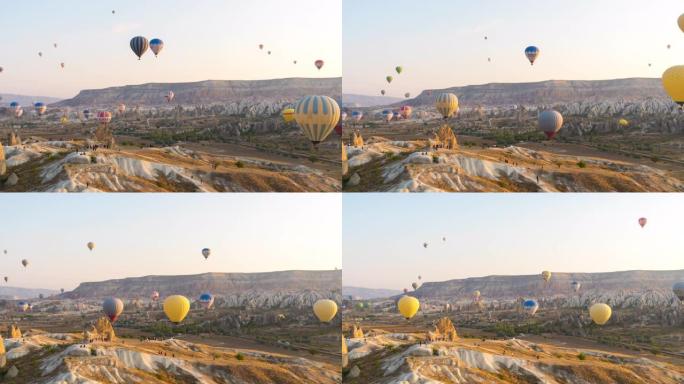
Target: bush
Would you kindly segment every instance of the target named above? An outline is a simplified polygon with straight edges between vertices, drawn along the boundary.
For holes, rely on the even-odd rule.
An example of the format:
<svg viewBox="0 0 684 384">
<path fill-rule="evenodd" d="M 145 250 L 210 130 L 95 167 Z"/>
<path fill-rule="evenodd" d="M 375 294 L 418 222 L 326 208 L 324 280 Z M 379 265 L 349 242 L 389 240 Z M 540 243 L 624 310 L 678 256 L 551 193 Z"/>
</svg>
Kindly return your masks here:
<svg viewBox="0 0 684 384">
<path fill-rule="evenodd" d="M 236 359 L 241 361 L 245 359 L 245 356 L 241 353 L 237 353 L 236 355 Z"/>
<path fill-rule="evenodd" d="M 578 359 L 583 361 L 586 360 L 586 355 L 582 352 L 577 355 Z"/>
<path fill-rule="evenodd" d="M 579 161 L 577 164 L 578 167 L 584 169 L 582 168 L 586 168 L 587 165 L 586 164 L 584 161 Z"/>
<path fill-rule="evenodd" d="M 245 165 L 244 164 L 242 161 L 237 161 L 235 164 L 237 168 L 244 168 Z"/>
</svg>

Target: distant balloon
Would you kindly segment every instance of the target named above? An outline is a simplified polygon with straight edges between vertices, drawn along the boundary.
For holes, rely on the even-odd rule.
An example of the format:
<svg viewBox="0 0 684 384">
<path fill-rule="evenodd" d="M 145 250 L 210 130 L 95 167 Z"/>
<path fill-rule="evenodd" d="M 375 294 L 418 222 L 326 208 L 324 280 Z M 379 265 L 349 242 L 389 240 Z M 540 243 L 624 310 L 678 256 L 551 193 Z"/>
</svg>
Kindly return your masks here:
<svg viewBox="0 0 684 384">
<path fill-rule="evenodd" d="M 412 288 L 415 290 L 417 290 L 418 286 L 418 283 L 417 282 L 413 282 L 412 284 Z"/>
<path fill-rule="evenodd" d="M 406 288 L 403 289 L 404 294 L 408 293 L 408 289 Z"/>
<path fill-rule="evenodd" d="M 29 263 L 27 259 L 23 259 L 21 262 L 24 267 L 26 267 L 30 264 Z"/>
<path fill-rule="evenodd" d="M 203 250 L 202 248 L 202 255 L 204 256 L 205 260 L 210 256 L 211 252 L 212 251 L 208 248 L 204 248 Z"/>
<path fill-rule="evenodd" d="M 452 93 L 443 93 L 437 96 L 435 104 L 438 111 L 442 115 L 445 120 L 451 117 L 457 112 L 459 108 L 459 104 L 458 99 L 456 95 Z"/>
<path fill-rule="evenodd" d="M 167 99 L 167 103 L 171 103 L 174 100 L 175 96 L 174 92 L 172 91 L 168 91 L 168 92 L 165 96 L 166 101 Z"/>
<path fill-rule="evenodd" d="M 116 321 L 123 311 L 124 307 L 123 301 L 115 297 L 111 297 L 104 300 L 102 305 L 104 313 L 106 314 L 112 323 Z"/>
<path fill-rule="evenodd" d="M 552 275 L 550 271 L 543 271 L 541 274 L 542 279 L 546 282 L 549 282 L 551 278 Z"/>
<path fill-rule="evenodd" d="M 16 118 L 21 118 L 24 112 L 22 108 L 16 108 L 14 112 Z"/>
<path fill-rule="evenodd" d="M 572 289 L 576 292 L 578 292 L 581 287 L 581 283 L 577 282 L 578 281 L 573 281 L 571 284 Z"/>
<path fill-rule="evenodd" d="M 422 276 L 420 275 L 417 276 L 418 280 L 422 280 Z"/>
<path fill-rule="evenodd" d="M 8 276 L 4 276 L 4 281 L 7 282 L 8 282 Z"/>
<path fill-rule="evenodd" d="M 403 67 L 399 66 L 398 65 L 395 69 L 395 71 L 398 73 L 396 74 L 401 74 L 403 71 Z"/>
<path fill-rule="evenodd" d="M 98 112 L 97 117 L 98 122 L 105 125 L 110 123 L 112 119 L 112 115 L 111 112 L 105 111 L 100 111 L 102 112 Z"/>
<path fill-rule="evenodd" d="M 382 115 L 384 119 L 386 122 L 390 122 L 393 118 L 394 115 L 392 111 L 390 110 L 383 110 Z"/>
<path fill-rule="evenodd" d="M 478 290 L 475 290 L 473 293 L 473 297 L 475 301 L 479 301 L 481 294 L 482 293 Z"/>
<path fill-rule="evenodd" d="M 41 116 L 46 112 L 47 108 L 45 104 L 41 102 L 36 102 L 34 105 L 34 107 L 39 116 Z"/>
<path fill-rule="evenodd" d="M 338 103 L 333 99 L 327 96 L 307 96 L 300 100 L 295 107 L 295 119 L 305 135 L 312 143 L 315 146 L 327 138 L 337 124 L 340 118 L 340 109 Z"/>
<path fill-rule="evenodd" d="M 87 245 L 88 248 L 91 252 L 94 249 L 95 245 L 95 243 L 93 242 L 88 242 Z"/>
<path fill-rule="evenodd" d="M 57 48 L 59 46 L 57 45 L 59 44 L 55 43 L 53 44 L 54 48 Z"/>
<path fill-rule="evenodd" d="M 398 309 L 400 313 L 404 318 L 408 320 L 415 316 L 418 311 L 420 307 L 420 301 L 414 297 L 405 295 L 398 300 L 397 305 Z"/>
<path fill-rule="evenodd" d="M 381 95 L 383 95 L 383 97 L 386 93 L 387 92 L 383 89 L 382 91 L 381 89 Z"/>
<path fill-rule="evenodd" d="M 13 108 L 19 108 L 20 106 L 18 102 L 14 101 L 13 100 L 10 104 L 10 107 Z"/>
<path fill-rule="evenodd" d="M 324 65 L 324 61 L 322 60 L 316 60 L 315 63 L 316 68 L 319 70 L 321 70 Z"/>
<path fill-rule="evenodd" d="M 155 57 L 157 57 L 164 47 L 164 43 L 161 39 L 155 38 L 151 40 L 150 40 L 149 44 L 150 50 L 154 53 Z"/>
<path fill-rule="evenodd" d="M 639 218 L 638 221 L 639 224 L 643 229 L 647 223 L 647 218 L 643 217 L 641 218 Z"/>
<path fill-rule="evenodd" d="M 342 111 L 340 117 L 340 118 L 342 122 L 346 121 L 346 120 L 348 116 L 346 111 Z"/>
<path fill-rule="evenodd" d="M 352 114 L 352 120 L 355 120 L 353 121 L 358 122 L 362 120 L 363 118 L 363 113 L 360 111 L 353 111 Z"/>
<path fill-rule="evenodd" d="M 17 304 L 17 310 L 20 312 L 27 312 L 29 308 L 29 303 L 28 303 L 24 301 L 19 301 Z"/>
<path fill-rule="evenodd" d="M 406 99 L 410 98 L 411 94 L 407 92 L 407 93 L 404 94 L 405 98 L 408 98 Z"/>
<path fill-rule="evenodd" d="M 546 135 L 549 140 L 553 139 L 561 128 L 563 124 L 563 119 L 562 115 L 558 112 L 554 110 L 547 110 L 540 113 L 538 119 L 538 125 L 540 130 Z"/>
<path fill-rule="evenodd" d="M 135 55 L 140 59 L 144 53 L 148 50 L 149 46 L 149 42 L 145 37 L 141 36 L 136 36 L 130 40 L 130 46 Z"/>
<path fill-rule="evenodd" d="M 296 65 L 297 64 L 297 60 L 294 60 L 293 63 L 294 64 Z"/>
<path fill-rule="evenodd" d="M 430 245 L 426 242 L 424 242 L 423 245 L 424 248 L 426 248 Z"/>
<path fill-rule="evenodd" d="M 529 314 L 530 316 L 534 316 L 538 310 L 539 306 L 538 302 L 535 300 L 529 299 L 531 300 L 525 300 L 522 305 L 525 312 Z"/>
<path fill-rule="evenodd" d="M 673 292 L 677 297 L 680 301 L 684 302 L 684 282 L 679 282 L 675 284 L 674 283 L 673 289 L 672 287 Z"/>
<path fill-rule="evenodd" d="M 64 288 L 61 288 L 60 291 L 63 295 L 64 292 Z"/>
<path fill-rule="evenodd" d="M 679 27 L 684 33 L 684 14 L 680 15 L 677 21 Z"/>
<path fill-rule="evenodd" d="M 671 45 L 669 43 L 667 46 L 667 49 L 671 49 Z"/>
<path fill-rule="evenodd" d="M 488 40 L 488 37 L 486 36 L 484 36 L 484 40 Z"/>
<path fill-rule="evenodd" d="M 259 49 L 262 50 L 263 50 L 264 46 L 263 44 L 259 44 Z"/>
<path fill-rule="evenodd" d="M 540 49 L 534 46 L 530 46 L 525 49 L 525 55 L 528 59 L 530 62 L 532 66 L 540 54 Z"/>
<path fill-rule="evenodd" d="M 410 106 L 406 105 L 404 107 L 403 105 L 400 109 L 401 116 L 405 119 L 409 119 L 412 113 L 412 109 Z"/>
<path fill-rule="evenodd" d="M 285 123 L 289 123 L 293 121 L 294 121 L 295 110 L 292 108 L 287 108 L 282 111 L 281 115 Z"/>
<path fill-rule="evenodd" d="M 393 77 L 391 76 L 387 76 L 386 79 L 387 82 L 390 83 L 393 81 Z"/>
<path fill-rule="evenodd" d="M 88 120 L 90 116 L 90 112 L 89 110 L 85 110 L 83 111 L 83 115 L 86 121 L 87 120 Z"/>
<path fill-rule="evenodd" d="M 42 57 L 43 55 L 43 53 L 42 52 L 38 52 L 39 57 Z"/>
<path fill-rule="evenodd" d="M 271 56 L 271 51 L 270 50 L 267 52 L 269 56 L 270 54 Z"/>
<path fill-rule="evenodd" d="M 598 325 L 605 325 L 610 318 L 612 314 L 611 307 L 606 304 L 598 303 L 593 305 L 589 308 L 590 318 Z"/>
<path fill-rule="evenodd" d="M 187 315 L 189 311 L 190 307 L 190 302 L 186 297 L 179 295 L 173 295 L 168 297 L 164 300 L 163 307 L 164 312 L 169 320 L 173 323 L 177 324 L 183 321 L 183 320 Z"/>
<path fill-rule="evenodd" d="M 151 300 L 155 302 L 159 300 L 160 296 L 159 292 L 157 291 L 153 291 L 153 293 L 151 295 Z"/>
<path fill-rule="evenodd" d="M 0 67 L 0 72 L 1 74 L 4 70 L 4 68 L 2 67 Z"/>
<path fill-rule="evenodd" d="M 126 105 L 122 103 L 121 102 L 118 106 L 118 112 L 121 114 L 125 113 L 126 109 Z"/>
<path fill-rule="evenodd" d="M 622 127 L 626 127 L 629 126 L 629 121 L 623 118 L 622 118 L 618 120 L 618 124 Z"/>
<path fill-rule="evenodd" d="M 204 309 L 209 309 L 213 306 L 214 300 L 214 296 L 209 293 L 204 293 L 200 295 L 199 300 L 198 300 Z"/>
<path fill-rule="evenodd" d="M 313 306 L 313 311 L 315 315 L 321 322 L 325 323 L 329 323 L 335 316 L 338 310 L 337 304 L 332 300 L 326 299 L 322 299 L 315 302 Z"/>
<path fill-rule="evenodd" d="M 114 14 L 115 14 L 115 10 L 112 10 L 111 13 Z"/>
</svg>

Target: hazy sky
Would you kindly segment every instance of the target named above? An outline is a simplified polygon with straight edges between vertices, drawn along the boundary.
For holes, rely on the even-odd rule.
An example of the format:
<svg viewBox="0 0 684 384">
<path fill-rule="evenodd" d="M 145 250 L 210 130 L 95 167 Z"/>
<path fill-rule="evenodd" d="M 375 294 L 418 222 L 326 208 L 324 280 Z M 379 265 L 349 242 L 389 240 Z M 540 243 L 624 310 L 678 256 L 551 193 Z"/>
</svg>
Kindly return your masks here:
<svg viewBox="0 0 684 384">
<path fill-rule="evenodd" d="M 424 282 L 493 275 L 537 274 L 544 270 L 563 272 L 602 272 L 641 269 L 656 270 L 684 269 L 684 246 L 681 221 L 684 216 L 684 194 L 453 194 L 344 194 L 343 199 L 343 285 L 395 289 L 408 288 L 420 273 Z M 648 225 L 643 230 L 637 223 L 642 215 L 648 218 Z M 428 249 L 423 248 L 423 242 L 429 242 Z"/>
<path fill-rule="evenodd" d="M 0 249 L 8 249 L 8 255 L 0 254 L 0 276 L 9 275 L 9 286 L 73 290 L 80 282 L 149 275 L 179 275 L 212 272 L 258 272 L 288 270 L 330 270 L 341 267 L 341 196 L 337 194 L 238 194 L 34 194 L 4 194 L 2 201 L 4 223 L 0 238 Z M 213 252 L 206 262 L 201 253 L 205 246 Z M 96 242 L 96 247 L 91 253 L 86 246 L 88 241 Z M 22 258 L 29 259 L 29 268 L 21 267 Z"/>
<path fill-rule="evenodd" d="M 277 0 L 175 0 L 157 1 L 123 0 L 94 1 L 90 0 L 22 1 L 4 5 L 0 14 L 3 36 L 0 40 L 0 64 L 5 70 L 0 76 L 0 93 L 13 93 L 37 96 L 73 97 L 79 90 L 152 82 L 181 82 L 211 79 L 229 80 L 295 77 L 341 77 L 341 0 L 291 0 L 284 2 Z M 165 41 L 165 47 L 157 60 L 149 50 L 140 63 L 130 49 L 129 40 L 138 34 L 151 39 L 157 37 Z M 313 62 L 320 58 L 327 63 L 319 72 Z M 59 62 L 65 62 L 67 69 L 60 69 Z M 266 46 L 262 52 L 257 48 L 262 42 Z M 43 59 L 39 58 L 38 51 L 43 51 Z M 266 50 L 273 50 L 269 57 Z"/>
<path fill-rule="evenodd" d="M 684 35 L 677 26 L 677 18 L 684 10 L 684 4 L 676 0 L 660 0 L 649 2 L 641 0 L 480 0 L 343 0 L 343 36 L 344 92 L 377 95 L 385 88 L 391 97 L 410 92 L 415 95 L 424 89 L 498 82 L 524 82 L 554 79 L 571 80 L 637 77 L 658 77 L 670 66 L 680 64 L 684 59 Z M 524 50 L 529 44 L 540 47 L 541 55 L 532 68 L 524 55 Z M 405 67 L 402 76 L 393 72 L 396 65 Z M 396 79 L 388 86 L 384 78 L 391 73 Z"/>
</svg>

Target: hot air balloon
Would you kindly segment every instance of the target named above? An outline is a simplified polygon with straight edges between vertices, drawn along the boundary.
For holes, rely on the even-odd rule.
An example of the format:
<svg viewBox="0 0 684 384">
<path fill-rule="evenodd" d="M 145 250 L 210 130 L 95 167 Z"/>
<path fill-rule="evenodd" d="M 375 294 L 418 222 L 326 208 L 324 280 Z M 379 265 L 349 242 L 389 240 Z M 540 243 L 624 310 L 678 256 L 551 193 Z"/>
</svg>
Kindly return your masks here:
<svg viewBox="0 0 684 384">
<path fill-rule="evenodd" d="M 269 55 L 271 55 L 271 51 L 270 50 L 266 53 Z"/>
<path fill-rule="evenodd" d="M 417 282 L 413 282 L 412 284 L 412 288 L 415 290 L 417 290 L 418 286 L 418 283 Z"/>
<path fill-rule="evenodd" d="M 17 119 L 21 117 L 22 116 L 24 112 L 22 108 L 16 108 L 14 112 L 15 116 Z"/>
<path fill-rule="evenodd" d="M 623 118 L 622 118 L 618 120 L 618 124 L 622 127 L 626 127 L 629 126 L 629 121 Z"/>
<path fill-rule="evenodd" d="M 181 323 L 187 315 L 189 311 L 190 307 L 190 302 L 186 297 L 179 295 L 173 295 L 168 297 L 164 300 L 163 307 L 164 312 L 170 321 L 175 324 Z"/>
<path fill-rule="evenodd" d="M 390 83 L 393 81 L 393 77 L 391 76 L 387 76 L 386 79 L 387 82 Z"/>
<path fill-rule="evenodd" d="M 63 295 L 64 292 L 64 288 L 61 288 L 60 291 Z"/>
<path fill-rule="evenodd" d="M 294 64 L 296 65 L 297 64 L 297 60 L 294 60 L 293 63 Z"/>
<path fill-rule="evenodd" d="M 424 242 L 423 245 L 424 248 L 426 248 L 430 245 L 426 242 Z"/>
<path fill-rule="evenodd" d="M 123 301 L 117 298 L 113 297 L 109 297 L 103 301 L 102 307 L 104 312 L 112 323 L 116 321 L 123 311 L 124 307 Z"/>
<path fill-rule="evenodd" d="M 151 300 L 156 302 L 157 301 L 159 300 L 160 296 L 159 292 L 157 291 L 153 291 L 151 295 Z"/>
<path fill-rule="evenodd" d="M 322 60 L 316 60 L 315 63 L 316 68 L 319 70 L 321 70 L 324 65 L 324 61 Z"/>
<path fill-rule="evenodd" d="M 295 107 L 295 119 L 307 138 L 311 141 L 314 146 L 326 139 L 340 119 L 340 110 L 339 106 L 335 100 L 326 96 L 307 96 L 300 100 Z"/>
<path fill-rule="evenodd" d="M 88 242 L 87 245 L 88 248 L 91 252 L 94 249 L 95 245 L 95 243 L 93 242 Z"/>
<path fill-rule="evenodd" d="M 530 299 L 529 300 L 525 300 L 522 305 L 525 312 L 529 314 L 530 316 L 534 316 L 537 311 L 539 307 L 538 301 Z"/>
<path fill-rule="evenodd" d="M 45 104 L 41 102 L 36 102 L 34 105 L 36 112 L 41 116 L 46 112 L 47 108 Z"/>
<path fill-rule="evenodd" d="M 42 52 L 38 52 L 39 57 L 42 57 L 43 56 Z"/>
<path fill-rule="evenodd" d="M 168 91 L 168 92 L 165 96 L 166 101 L 167 99 L 167 103 L 171 103 L 174 100 L 175 96 L 174 92 L 172 91 Z"/>
<path fill-rule="evenodd" d="M 383 110 L 382 114 L 383 118 L 386 122 L 390 122 L 393 118 L 393 112 L 390 110 Z"/>
<path fill-rule="evenodd" d="M 202 306 L 205 309 L 209 309 L 213 306 L 214 300 L 214 296 L 209 293 L 205 293 L 201 294 L 198 301 Z"/>
<path fill-rule="evenodd" d="M 61 61 L 60 66 L 63 70 L 65 68 L 65 64 L 66 63 L 62 62 Z"/>
<path fill-rule="evenodd" d="M 396 74 L 401 74 L 403 72 L 403 68 L 401 66 L 397 66 L 395 69 L 395 71 L 398 73 Z"/>
<path fill-rule="evenodd" d="M 679 27 L 684 33 L 684 14 L 680 15 L 677 21 Z"/>
<path fill-rule="evenodd" d="M 647 223 L 647 218 L 643 217 L 641 218 L 639 218 L 638 221 L 639 224 L 643 229 Z"/>
<path fill-rule="evenodd" d="M 263 50 L 264 46 L 263 44 L 259 44 L 259 49 L 262 50 Z"/>
<path fill-rule="evenodd" d="M 393 112 L 394 119 L 399 120 L 401 119 L 401 115 L 400 111 L 396 110 L 394 111 Z"/>
<path fill-rule="evenodd" d="M 407 105 L 403 106 L 400 109 L 401 116 L 405 119 L 409 119 L 412 113 L 412 108 L 409 106 L 405 106 Z"/>
<path fill-rule="evenodd" d="M 346 121 L 346 120 L 348 116 L 346 111 L 342 111 L 340 117 L 340 118 L 342 122 Z"/>
<path fill-rule="evenodd" d="M 563 119 L 562 115 L 558 112 L 554 110 L 548 110 L 540 113 L 538 119 L 538 125 L 540 130 L 546 135 L 549 140 L 553 139 L 558 132 L 561 128 L 563 124 Z"/>
<path fill-rule="evenodd" d="M 205 260 L 210 256 L 211 252 L 212 251 L 208 248 L 204 248 L 203 250 L 202 248 L 202 255 L 204 256 Z"/>
<path fill-rule="evenodd" d="M 149 41 L 149 47 L 156 57 L 157 57 L 164 47 L 164 43 L 161 39 L 157 38 L 155 38 Z"/>
<path fill-rule="evenodd" d="M 102 112 L 98 112 L 97 117 L 98 122 L 104 125 L 106 125 L 110 123 L 112 119 L 112 115 L 111 112 L 105 111 L 100 111 Z"/>
<path fill-rule="evenodd" d="M 550 280 L 552 275 L 550 271 L 544 271 L 540 274 L 545 283 L 546 282 L 548 283 Z"/>
<path fill-rule="evenodd" d="M 19 301 L 17 304 L 17 310 L 20 312 L 27 312 L 29 308 L 29 303 L 28 303 L 24 301 Z"/>
<path fill-rule="evenodd" d="M 403 289 L 404 294 L 407 294 L 408 293 L 408 289 L 406 288 Z"/>
<path fill-rule="evenodd" d="M 474 301 L 478 302 L 480 300 L 481 292 L 479 290 L 475 290 L 473 293 L 473 297 Z"/>
<path fill-rule="evenodd" d="M 337 304 L 333 300 L 325 299 L 320 299 L 314 303 L 313 307 L 313 311 L 315 315 L 320 321 L 324 323 L 328 323 L 334 318 L 336 314 L 338 309 Z"/>
<path fill-rule="evenodd" d="M 142 55 L 146 52 L 149 47 L 149 42 L 145 37 L 141 36 L 136 36 L 130 40 L 130 46 L 135 55 L 141 60 Z"/>
<path fill-rule="evenodd" d="M 681 66 L 675 66 L 668 69 L 663 73 L 662 77 L 663 85 L 665 90 L 668 94 L 680 107 L 684 107 L 684 66 L 680 65 Z"/>
<path fill-rule="evenodd" d="M 680 301 L 684 302 L 684 282 L 679 282 L 675 284 L 674 283 L 673 289 L 672 287 L 673 292 L 677 297 Z"/>
<path fill-rule="evenodd" d="M 669 43 L 667 46 L 667 49 L 671 49 L 671 45 Z"/>
<path fill-rule="evenodd" d="M 14 101 L 13 100 L 10 104 L 10 107 L 13 108 L 20 108 L 20 106 L 18 102 Z"/>
<path fill-rule="evenodd" d="M 404 318 L 408 320 L 412 318 L 416 314 L 420 307 L 420 301 L 414 297 L 405 295 L 398 300 L 397 305 L 399 311 Z"/>
<path fill-rule="evenodd" d="M 382 91 L 381 89 L 381 95 L 383 95 L 383 97 L 386 93 L 387 92 L 383 89 Z"/>
<path fill-rule="evenodd" d="M 581 287 L 581 283 L 577 282 L 578 281 L 573 281 L 571 284 L 572 289 L 576 292 L 578 292 Z"/>
<path fill-rule="evenodd" d="M 286 122 L 284 123 L 289 123 L 293 121 L 294 121 L 295 111 L 293 108 L 287 108 L 283 110 L 281 114 L 283 119 Z"/>
<path fill-rule="evenodd" d="M 4 281 L 7 282 L 8 282 L 8 276 L 4 276 Z"/>
<path fill-rule="evenodd" d="M 410 98 L 411 94 L 407 92 L 407 93 L 404 94 L 405 98 L 408 98 L 406 99 Z"/>
<path fill-rule="evenodd" d="M 65 115 L 64 115 L 60 118 L 60 122 L 62 125 L 66 125 L 69 121 L 68 117 Z"/>
<path fill-rule="evenodd" d="M 525 55 L 528 59 L 530 62 L 532 66 L 540 54 L 540 49 L 534 46 L 530 46 L 525 49 Z"/>
<path fill-rule="evenodd" d="M 442 115 L 445 120 L 451 117 L 457 112 L 459 108 L 459 104 L 458 99 L 456 95 L 452 93 L 443 93 L 438 95 L 436 99 L 436 107 L 438 111 Z"/>
<path fill-rule="evenodd" d="M 111 13 L 114 14 L 115 14 L 115 10 L 112 10 Z"/>
<path fill-rule="evenodd" d="M 352 120 L 355 120 L 353 121 L 358 122 L 362 120 L 363 118 L 363 113 L 360 111 L 353 111 L 352 114 Z"/>
<path fill-rule="evenodd" d="M 21 262 L 24 267 L 26 267 L 30 264 L 29 263 L 27 259 L 23 259 Z"/>
<path fill-rule="evenodd" d="M 121 114 L 125 113 L 126 109 L 126 105 L 122 103 L 121 102 L 118 106 L 118 112 Z"/>
<path fill-rule="evenodd" d="M 590 316 L 593 321 L 598 325 L 605 325 L 610 318 L 612 314 L 611 307 L 606 304 L 601 303 L 597 303 L 592 305 L 589 309 Z"/>
<path fill-rule="evenodd" d="M 420 275 L 417 276 L 418 280 L 422 280 L 422 276 Z"/>
<path fill-rule="evenodd" d="M 0 67 L 0 72 L 1 74 L 4 70 L 4 68 L 2 67 Z"/>
<path fill-rule="evenodd" d="M 446 237 L 442 237 L 443 242 L 446 242 L 447 238 L 446 240 Z"/>
</svg>

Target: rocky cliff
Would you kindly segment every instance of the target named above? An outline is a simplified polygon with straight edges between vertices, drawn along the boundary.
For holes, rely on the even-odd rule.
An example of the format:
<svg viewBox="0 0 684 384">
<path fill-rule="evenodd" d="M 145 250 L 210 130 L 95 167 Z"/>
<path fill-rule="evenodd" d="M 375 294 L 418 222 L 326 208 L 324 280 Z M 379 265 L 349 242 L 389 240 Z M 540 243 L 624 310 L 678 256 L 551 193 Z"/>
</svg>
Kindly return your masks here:
<svg viewBox="0 0 684 384">
<path fill-rule="evenodd" d="M 341 293 L 341 271 L 283 271 L 281 272 L 255 273 L 210 273 L 198 275 L 172 276 L 150 276 L 95 282 L 81 283 L 75 290 L 62 294 L 64 298 L 76 298 L 95 299 L 114 296 L 124 299 L 149 297 L 153 291 L 159 291 L 162 297 L 174 294 L 179 294 L 194 298 L 207 291 L 215 295 L 219 304 L 232 307 L 241 306 L 256 308 L 279 308 L 308 306 L 320 298 L 333 298 L 339 301 Z"/>
<path fill-rule="evenodd" d="M 254 112 L 274 113 L 279 112 L 283 105 L 291 104 L 305 95 L 326 95 L 341 101 L 342 85 L 341 78 L 289 78 L 283 79 L 244 81 L 221 80 L 211 80 L 188 83 L 154 83 L 116 87 L 93 90 L 83 90 L 76 97 L 55 103 L 51 107 L 94 107 L 113 108 L 120 103 L 124 103 L 131 107 L 153 107 L 166 105 L 175 106 L 179 105 L 192 106 L 220 104 L 228 106 L 237 113 Z M 173 103 L 167 104 L 164 95 L 173 90 L 175 96 Z"/>
</svg>

